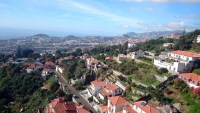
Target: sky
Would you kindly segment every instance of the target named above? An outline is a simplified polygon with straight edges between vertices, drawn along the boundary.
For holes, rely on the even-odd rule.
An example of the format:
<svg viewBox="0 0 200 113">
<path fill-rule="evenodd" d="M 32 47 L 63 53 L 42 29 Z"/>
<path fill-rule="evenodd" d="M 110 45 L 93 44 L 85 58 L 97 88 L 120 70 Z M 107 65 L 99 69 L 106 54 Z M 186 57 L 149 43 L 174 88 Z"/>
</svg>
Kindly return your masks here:
<svg viewBox="0 0 200 113">
<path fill-rule="evenodd" d="M 0 38 L 14 38 L 26 36 L 31 36 L 40 33 L 46 34 L 52 36 L 65 36 L 69 35 L 82 36 L 116 36 L 130 32 L 134 32 L 138 33 L 156 31 L 165 31 L 182 30 L 185 28 L 186 31 L 192 31 L 200 28 L 200 0 L 0 0 Z"/>
</svg>

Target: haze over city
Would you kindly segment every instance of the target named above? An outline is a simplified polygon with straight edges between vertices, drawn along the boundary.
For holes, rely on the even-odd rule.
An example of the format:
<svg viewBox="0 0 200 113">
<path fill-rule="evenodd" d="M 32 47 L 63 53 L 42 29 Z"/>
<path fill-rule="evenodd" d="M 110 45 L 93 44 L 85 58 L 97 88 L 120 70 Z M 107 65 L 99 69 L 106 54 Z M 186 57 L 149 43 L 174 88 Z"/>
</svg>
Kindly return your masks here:
<svg viewBox="0 0 200 113">
<path fill-rule="evenodd" d="M 47 34 L 51 36 L 65 36 L 69 35 L 82 36 L 95 36 L 99 35 L 104 36 L 114 36 L 126 33 L 127 32 L 138 32 L 136 33 L 155 31 L 177 30 L 181 30 L 186 29 L 186 31 L 191 31 L 199 28 L 200 24 L 200 0 L 75 0 L 27 0 L 4 0 L 0 2 L 0 10 L 1 15 L 0 22 L 0 39 L 10 38 L 14 38 L 33 35 L 38 33 L 42 33 Z"/>
</svg>

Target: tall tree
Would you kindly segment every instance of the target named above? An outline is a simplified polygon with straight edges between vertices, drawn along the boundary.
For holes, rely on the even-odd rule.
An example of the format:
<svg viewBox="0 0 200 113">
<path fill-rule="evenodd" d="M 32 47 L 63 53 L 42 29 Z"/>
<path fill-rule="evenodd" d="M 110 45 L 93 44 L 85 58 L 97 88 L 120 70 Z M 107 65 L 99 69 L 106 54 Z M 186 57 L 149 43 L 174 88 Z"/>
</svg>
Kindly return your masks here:
<svg viewBox="0 0 200 113">
<path fill-rule="evenodd" d="M 19 58 L 21 57 L 21 50 L 20 45 L 18 45 L 17 54 L 16 52 L 16 57 Z"/>
</svg>

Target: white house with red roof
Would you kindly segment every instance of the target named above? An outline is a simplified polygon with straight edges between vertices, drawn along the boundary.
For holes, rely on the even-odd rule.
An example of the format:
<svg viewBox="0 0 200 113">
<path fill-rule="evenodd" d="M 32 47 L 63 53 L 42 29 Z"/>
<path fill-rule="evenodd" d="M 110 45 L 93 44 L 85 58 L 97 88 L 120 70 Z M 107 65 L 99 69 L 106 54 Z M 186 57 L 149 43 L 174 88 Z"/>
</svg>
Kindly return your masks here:
<svg viewBox="0 0 200 113">
<path fill-rule="evenodd" d="M 41 74 L 45 81 L 47 78 L 48 78 L 50 70 L 46 68 L 45 67 L 42 71 L 42 74 Z"/>
<path fill-rule="evenodd" d="M 118 58 L 118 60 L 122 59 L 127 58 L 127 55 L 123 54 L 118 54 L 117 60 Z"/>
<path fill-rule="evenodd" d="M 140 50 L 139 51 L 131 52 L 128 54 L 127 55 L 128 58 L 134 59 L 139 57 L 143 57 L 144 56 L 144 52 Z"/>
<path fill-rule="evenodd" d="M 104 97 L 109 97 L 114 96 L 121 95 L 123 91 L 121 88 L 114 84 L 108 84 L 107 87 L 101 90 L 98 95 L 99 95 L 100 99 L 104 100 L 106 98 Z"/>
<path fill-rule="evenodd" d="M 51 62 L 46 62 L 45 65 L 45 67 L 52 68 L 54 69 L 55 67 L 55 63 Z"/>
<path fill-rule="evenodd" d="M 108 101 L 107 105 L 100 105 L 101 111 L 101 113 L 122 113 L 123 111 L 123 109 L 125 106 L 130 104 L 127 100 L 120 96 L 116 96 L 112 97 L 108 97 Z"/>
<path fill-rule="evenodd" d="M 160 68 L 167 68 L 169 70 L 176 72 L 187 72 L 187 70 L 191 69 L 191 62 L 200 60 L 200 55 L 196 53 L 186 51 L 176 50 L 177 51 L 173 51 L 169 52 L 165 58 L 166 59 L 155 58 L 154 61 L 154 65 Z"/>
<path fill-rule="evenodd" d="M 28 66 L 26 70 L 27 70 L 27 73 L 31 73 L 31 72 L 40 70 L 42 67 L 42 66 L 36 64 L 32 64 Z"/>
<path fill-rule="evenodd" d="M 200 85 L 200 76 L 198 74 L 192 73 L 181 73 L 180 75 L 179 73 L 179 78 L 186 82 L 190 88 L 191 87 L 198 88 Z"/>
<path fill-rule="evenodd" d="M 161 113 L 161 111 L 155 108 L 149 104 L 145 101 L 136 101 L 138 102 L 134 102 L 133 104 L 126 105 L 123 109 L 123 113 Z"/>
<path fill-rule="evenodd" d="M 44 113 L 91 113 L 82 105 L 80 106 L 74 103 L 65 102 L 62 98 L 58 98 L 51 100 L 51 104 L 50 102 L 46 107 L 45 106 Z"/>
<path fill-rule="evenodd" d="M 140 44 L 136 41 L 133 41 L 128 43 L 128 48 L 130 48 L 138 46 Z"/>
<path fill-rule="evenodd" d="M 96 80 L 91 82 L 91 86 L 86 90 L 88 90 L 88 94 L 90 97 L 93 96 L 93 95 L 98 93 L 107 86 L 107 82 L 105 81 L 98 81 Z"/>
</svg>

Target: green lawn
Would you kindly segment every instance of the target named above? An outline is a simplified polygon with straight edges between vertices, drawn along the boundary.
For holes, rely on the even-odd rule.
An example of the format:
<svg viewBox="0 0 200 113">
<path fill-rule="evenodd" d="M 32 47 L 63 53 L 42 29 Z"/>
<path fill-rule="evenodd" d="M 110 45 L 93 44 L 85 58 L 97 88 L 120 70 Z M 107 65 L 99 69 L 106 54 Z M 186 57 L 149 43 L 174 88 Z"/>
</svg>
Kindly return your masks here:
<svg viewBox="0 0 200 113">
<path fill-rule="evenodd" d="M 49 85 L 49 86 L 53 85 L 51 84 L 57 81 L 57 79 L 55 76 L 51 76 L 45 83 Z"/>
<path fill-rule="evenodd" d="M 151 86 L 152 85 L 156 86 L 160 84 L 162 82 L 155 80 L 157 79 L 151 79 L 147 77 L 143 77 L 142 79 L 139 79 L 135 76 L 138 76 L 133 74 L 132 77 L 132 79 L 147 85 Z M 144 74 L 143 76 L 145 76 Z"/>
</svg>

